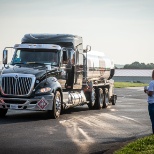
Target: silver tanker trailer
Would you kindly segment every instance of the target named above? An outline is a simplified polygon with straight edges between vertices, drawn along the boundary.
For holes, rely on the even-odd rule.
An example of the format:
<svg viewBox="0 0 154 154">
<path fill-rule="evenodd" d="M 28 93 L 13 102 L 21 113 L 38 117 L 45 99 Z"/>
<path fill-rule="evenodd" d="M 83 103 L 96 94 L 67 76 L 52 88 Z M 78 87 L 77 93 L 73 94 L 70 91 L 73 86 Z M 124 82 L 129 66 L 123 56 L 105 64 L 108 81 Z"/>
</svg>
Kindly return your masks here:
<svg viewBox="0 0 154 154">
<path fill-rule="evenodd" d="M 91 51 L 91 47 L 88 45 L 84 51 L 82 37 L 69 34 L 25 34 L 21 41 L 21 44 L 17 44 L 12 47 L 6 47 L 3 51 L 3 61 L 4 67 L 1 73 L 0 79 L 0 117 L 6 116 L 8 109 L 21 110 L 29 110 L 46 111 L 49 118 L 55 118 L 59 117 L 63 110 L 75 106 L 87 104 L 90 109 L 97 109 L 106 108 L 110 102 L 115 105 L 117 97 L 114 93 L 114 82 L 112 78 L 114 74 L 114 65 L 112 61 L 101 52 L 95 51 Z M 8 56 L 8 48 L 14 48 L 14 54 L 10 63 L 7 62 Z"/>
</svg>

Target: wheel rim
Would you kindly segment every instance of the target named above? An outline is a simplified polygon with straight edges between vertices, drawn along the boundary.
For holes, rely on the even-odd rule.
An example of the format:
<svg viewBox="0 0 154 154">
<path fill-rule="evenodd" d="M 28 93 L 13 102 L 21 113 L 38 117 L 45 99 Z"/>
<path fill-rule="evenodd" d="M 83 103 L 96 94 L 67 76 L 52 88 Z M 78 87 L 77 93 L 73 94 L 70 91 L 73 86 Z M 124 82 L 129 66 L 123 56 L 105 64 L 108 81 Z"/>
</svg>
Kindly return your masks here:
<svg viewBox="0 0 154 154">
<path fill-rule="evenodd" d="M 99 93 L 100 95 L 99 100 L 100 108 L 103 104 L 103 98 L 104 100 L 103 92 L 100 88 Z"/>
<path fill-rule="evenodd" d="M 96 90 L 92 89 L 91 96 L 91 103 L 93 107 L 95 103 L 95 98 L 96 100 L 95 96 L 96 97 L 95 91 Z"/>
<path fill-rule="evenodd" d="M 55 105 L 56 109 L 56 116 L 59 116 L 61 111 L 61 97 L 59 92 L 57 92 L 55 98 L 55 102 L 56 100 L 55 104 L 56 106 Z"/>
<path fill-rule="evenodd" d="M 108 90 L 105 95 L 106 95 L 105 100 L 106 105 L 110 104 L 109 103 L 109 98 L 108 94 L 109 96 L 108 92 Z"/>
</svg>

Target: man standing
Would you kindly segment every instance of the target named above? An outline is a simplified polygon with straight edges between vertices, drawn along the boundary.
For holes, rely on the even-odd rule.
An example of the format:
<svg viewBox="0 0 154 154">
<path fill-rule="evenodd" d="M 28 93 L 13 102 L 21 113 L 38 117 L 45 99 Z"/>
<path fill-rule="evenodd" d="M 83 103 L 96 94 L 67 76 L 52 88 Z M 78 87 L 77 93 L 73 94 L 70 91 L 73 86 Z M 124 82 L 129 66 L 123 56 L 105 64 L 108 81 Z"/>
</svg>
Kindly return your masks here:
<svg viewBox="0 0 154 154">
<path fill-rule="evenodd" d="M 153 135 L 154 133 L 154 69 L 152 72 L 152 78 L 151 82 L 150 82 L 148 87 L 144 89 L 144 92 L 147 93 L 148 97 L 148 108 L 150 119 L 151 119 L 152 127 Z"/>
</svg>

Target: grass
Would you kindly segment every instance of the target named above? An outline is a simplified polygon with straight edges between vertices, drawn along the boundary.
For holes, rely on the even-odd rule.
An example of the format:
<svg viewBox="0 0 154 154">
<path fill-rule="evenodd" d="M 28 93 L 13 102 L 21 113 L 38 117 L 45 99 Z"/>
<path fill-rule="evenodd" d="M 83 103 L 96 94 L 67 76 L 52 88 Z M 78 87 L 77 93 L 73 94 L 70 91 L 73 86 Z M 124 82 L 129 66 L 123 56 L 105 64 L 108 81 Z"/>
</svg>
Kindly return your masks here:
<svg viewBox="0 0 154 154">
<path fill-rule="evenodd" d="M 144 83 L 140 83 L 126 82 L 114 82 L 114 86 L 115 88 L 119 88 L 132 87 L 143 87 L 149 85 Z"/>
<path fill-rule="evenodd" d="M 154 135 L 150 135 L 152 136 L 148 136 L 143 138 L 138 139 L 135 141 L 128 144 L 121 149 L 117 151 L 114 152 L 114 154 L 154 154 Z"/>
</svg>

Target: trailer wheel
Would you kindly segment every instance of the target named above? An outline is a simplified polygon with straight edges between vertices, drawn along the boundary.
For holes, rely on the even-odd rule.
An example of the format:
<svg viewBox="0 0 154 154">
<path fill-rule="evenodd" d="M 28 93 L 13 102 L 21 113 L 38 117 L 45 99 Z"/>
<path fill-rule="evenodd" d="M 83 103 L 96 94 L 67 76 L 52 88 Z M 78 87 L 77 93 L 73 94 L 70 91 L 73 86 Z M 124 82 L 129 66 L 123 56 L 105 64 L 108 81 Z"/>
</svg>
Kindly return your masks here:
<svg viewBox="0 0 154 154">
<path fill-rule="evenodd" d="M 116 95 L 113 95 L 112 101 L 112 105 L 115 105 L 116 103 L 117 98 Z"/>
<path fill-rule="evenodd" d="M 105 88 L 104 93 L 103 107 L 103 108 L 107 108 L 107 107 L 109 103 L 109 93 L 107 88 Z"/>
<path fill-rule="evenodd" d="M 0 118 L 1 118 L 5 117 L 6 113 L 7 113 L 8 109 L 0 109 Z"/>
<path fill-rule="evenodd" d="M 96 100 L 95 105 L 96 109 L 101 109 L 103 105 L 104 96 L 102 88 L 98 88 L 96 94 Z"/>
<path fill-rule="evenodd" d="M 58 90 L 57 92 L 56 90 L 53 102 L 53 110 L 48 110 L 48 117 L 54 119 L 58 118 L 60 116 L 62 109 L 62 99 L 61 94 Z"/>
<path fill-rule="evenodd" d="M 96 97 L 95 89 L 93 87 L 92 92 L 90 92 L 88 93 L 89 101 L 88 105 L 89 109 L 94 109 L 94 108 Z"/>
</svg>

